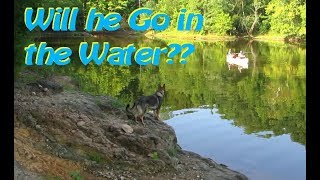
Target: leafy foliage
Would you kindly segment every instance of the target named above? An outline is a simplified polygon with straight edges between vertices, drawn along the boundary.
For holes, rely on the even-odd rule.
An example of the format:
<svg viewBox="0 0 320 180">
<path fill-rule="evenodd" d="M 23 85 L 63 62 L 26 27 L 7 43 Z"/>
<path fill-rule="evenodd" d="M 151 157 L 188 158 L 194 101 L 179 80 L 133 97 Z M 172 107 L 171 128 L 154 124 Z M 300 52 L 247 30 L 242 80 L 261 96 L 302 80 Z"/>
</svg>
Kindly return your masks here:
<svg viewBox="0 0 320 180">
<path fill-rule="evenodd" d="M 204 31 L 199 32 L 201 33 L 225 35 L 223 34 L 234 35 L 240 35 L 247 34 L 251 36 L 254 34 L 265 34 L 270 32 L 274 34 L 288 35 L 292 34 L 299 35 L 305 34 L 306 20 L 306 5 L 305 0 L 295 0 L 291 1 L 277 0 L 216 0 L 194 1 L 185 1 L 179 0 L 175 1 L 167 0 L 159 0 L 157 4 L 156 1 L 148 1 L 145 6 L 153 9 L 157 12 L 163 12 L 169 14 L 172 19 L 170 28 L 166 30 L 170 31 L 174 30 L 177 25 L 177 19 L 181 8 L 187 8 L 188 12 L 199 13 L 203 14 L 205 20 Z"/>
<path fill-rule="evenodd" d="M 271 28 L 272 31 L 276 33 L 287 35 L 305 35 L 306 33 L 306 5 L 304 1 L 300 0 L 285 1 L 279 0 L 271 0 L 266 9 L 266 12 L 269 16 Z"/>
</svg>

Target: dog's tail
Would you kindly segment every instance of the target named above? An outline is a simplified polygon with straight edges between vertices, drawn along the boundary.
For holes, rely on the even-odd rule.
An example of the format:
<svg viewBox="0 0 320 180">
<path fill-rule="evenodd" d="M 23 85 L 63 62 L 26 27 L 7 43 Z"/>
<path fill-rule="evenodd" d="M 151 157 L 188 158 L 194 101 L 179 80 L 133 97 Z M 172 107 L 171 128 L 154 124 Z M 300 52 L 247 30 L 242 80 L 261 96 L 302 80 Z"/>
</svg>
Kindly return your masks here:
<svg viewBox="0 0 320 180">
<path fill-rule="evenodd" d="M 133 113 L 132 109 L 135 105 L 134 103 L 133 105 L 130 109 L 130 104 L 127 104 L 126 109 L 126 114 L 129 119 L 131 119 L 135 118 L 134 111 Z"/>
<path fill-rule="evenodd" d="M 127 104 L 126 108 L 126 112 L 129 114 L 133 114 L 133 112 L 131 110 L 135 105 L 135 102 L 132 107 L 132 108 L 130 108 L 130 104 Z"/>
<path fill-rule="evenodd" d="M 130 104 L 127 104 L 126 108 L 126 112 L 129 113 L 131 113 L 130 108 Z"/>
</svg>

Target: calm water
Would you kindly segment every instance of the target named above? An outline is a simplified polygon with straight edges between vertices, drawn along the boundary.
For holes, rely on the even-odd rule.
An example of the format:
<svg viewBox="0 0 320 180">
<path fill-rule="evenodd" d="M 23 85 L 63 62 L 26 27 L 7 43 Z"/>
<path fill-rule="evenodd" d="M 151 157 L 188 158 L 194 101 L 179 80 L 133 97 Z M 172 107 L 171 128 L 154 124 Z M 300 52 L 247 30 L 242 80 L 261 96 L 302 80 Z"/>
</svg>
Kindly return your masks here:
<svg viewBox="0 0 320 180">
<path fill-rule="evenodd" d="M 301 180 L 306 179 L 305 156 L 306 151 L 304 146 L 298 143 L 292 141 L 289 134 L 285 134 L 274 136 L 272 131 L 263 131 L 251 134 L 246 134 L 243 128 L 234 125 L 234 120 L 225 119 L 224 116 L 218 113 L 218 108 L 198 108 L 179 110 L 173 112 L 174 117 L 166 122 L 174 128 L 178 138 L 178 142 L 182 148 L 191 151 L 196 152 L 206 157 L 209 157 L 220 163 L 227 165 L 232 169 L 243 173 L 251 179 L 264 180 Z M 264 138 L 265 135 L 273 135 L 269 138 Z"/>
<path fill-rule="evenodd" d="M 71 75 L 78 79 L 82 90 L 89 93 L 115 96 L 125 103 L 131 102 L 142 94 L 148 95 L 154 92 L 160 82 L 166 84 L 167 91 L 161 115 L 165 122 L 174 127 L 178 138 L 178 142 L 184 149 L 193 151 L 243 173 L 251 179 L 263 180 L 306 179 L 306 152 L 305 148 L 306 138 L 306 107 L 305 103 L 306 91 L 306 51 L 304 47 L 299 47 L 277 43 L 252 42 L 244 41 L 234 41 L 232 42 L 215 42 L 209 43 L 203 42 L 195 43 L 196 51 L 189 57 L 186 65 L 179 64 L 167 65 L 164 56 L 161 64 L 157 67 L 152 65 L 143 67 L 136 65 L 123 67 L 111 66 L 106 62 L 100 66 L 91 65 L 83 66 L 77 56 L 72 57 L 72 64 L 60 67 L 43 67 L 47 73 L 58 73 Z M 170 43 L 180 41 L 163 41 L 146 39 L 126 40 L 114 38 L 102 37 L 98 39 L 91 38 L 81 39 L 45 40 L 52 46 L 66 46 L 71 47 L 76 55 L 80 41 L 109 41 L 111 45 L 124 47 L 133 42 L 136 47 L 163 47 Z M 249 68 L 239 72 L 236 66 L 229 70 L 226 61 L 226 54 L 229 48 L 238 52 L 243 49 L 249 59 Z"/>
</svg>

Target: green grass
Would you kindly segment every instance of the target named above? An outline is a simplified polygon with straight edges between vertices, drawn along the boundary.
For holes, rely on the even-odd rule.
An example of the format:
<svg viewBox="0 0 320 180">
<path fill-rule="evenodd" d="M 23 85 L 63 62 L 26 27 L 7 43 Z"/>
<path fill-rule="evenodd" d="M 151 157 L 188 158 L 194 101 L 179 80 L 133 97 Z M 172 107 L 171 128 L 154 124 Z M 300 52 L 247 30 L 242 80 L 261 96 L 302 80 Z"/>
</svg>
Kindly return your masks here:
<svg viewBox="0 0 320 180">
<path fill-rule="evenodd" d="M 168 152 L 169 156 L 174 157 L 176 157 L 177 153 L 177 152 L 176 148 L 172 148 L 168 150 Z"/>
<path fill-rule="evenodd" d="M 94 97 L 94 100 L 95 102 L 98 106 L 102 104 L 103 103 L 101 99 L 102 98 L 96 97 Z"/>
<path fill-rule="evenodd" d="M 75 171 L 74 171 L 70 173 L 70 177 L 71 176 L 73 180 L 84 180 L 84 177 L 79 173 L 81 172 Z"/>
<path fill-rule="evenodd" d="M 73 143 L 68 142 L 68 145 L 67 145 L 70 149 L 70 151 L 73 151 L 78 156 L 89 160 L 94 161 L 101 164 L 103 163 L 107 163 L 112 160 L 107 156 L 104 155 L 104 154 L 93 148 L 85 145 Z"/>
<path fill-rule="evenodd" d="M 104 162 L 105 161 L 102 155 L 103 154 L 101 154 L 97 152 L 90 152 L 88 155 L 89 159 L 92 161 L 94 161 L 98 163 L 98 164 Z"/>
<path fill-rule="evenodd" d="M 153 36 L 155 37 L 163 39 L 169 39 L 180 40 L 183 42 L 199 40 L 202 41 L 207 41 L 226 40 L 232 40 L 236 38 L 235 36 L 224 35 L 210 34 L 203 35 L 198 33 L 190 32 L 169 31 L 168 31 L 163 31 L 165 32 L 156 33 L 152 34 L 154 33 L 149 32 L 144 35 L 147 37 Z"/>
<path fill-rule="evenodd" d="M 113 97 L 109 97 L 111 98 L 108 100 L 108 103 L 110 103 L 111 107 L 119 109 L 123 109 L 125 106 L 125 104 L 119 100 Z M 95 103 L 99 106 L 103 104 L 105 103 L 100 99 L 102 98 L 96 97 L 95 99 Z"/>
<path fill-rule="evenodd" d="M 285 36 L 283 35 L 265 34 L 263 35 L 259 35 L 254 37 L 255 40 L 266 41 L 270 41 L 274 42 L 276 41 L 280 42 L 284 42 L 285 38 Z"/>
<path fill-rule="evenodd" d="M 122 108 L 126 105 L 124 103 L 118 100 L 114 99 L 112 99 L 111 102 L 110 101 L 112 107 L 118 108 Z"/>
</svg>

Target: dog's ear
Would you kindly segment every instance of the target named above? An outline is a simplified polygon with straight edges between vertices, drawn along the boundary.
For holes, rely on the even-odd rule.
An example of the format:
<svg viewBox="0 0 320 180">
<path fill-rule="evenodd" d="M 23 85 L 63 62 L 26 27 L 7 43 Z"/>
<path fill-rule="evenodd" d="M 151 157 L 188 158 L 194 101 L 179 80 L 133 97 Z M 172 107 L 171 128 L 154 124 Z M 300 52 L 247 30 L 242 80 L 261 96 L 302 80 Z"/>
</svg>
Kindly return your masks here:
<svg viewBox="0 0 320 180">
<path fill-rule="evenodd" d="M 158 89 L 162 88 L 161 87 L 161 84 L 158 84 Z"/>
<path fill-rule="evenodd" d="M 165 84 L 163 84 L 162 88 L 165 89 Z"/>
</svg>

